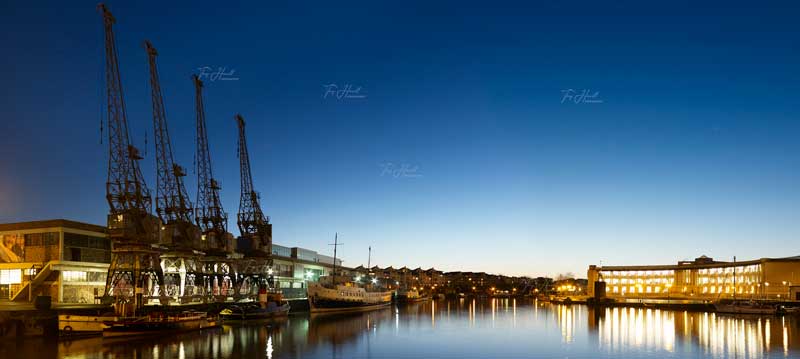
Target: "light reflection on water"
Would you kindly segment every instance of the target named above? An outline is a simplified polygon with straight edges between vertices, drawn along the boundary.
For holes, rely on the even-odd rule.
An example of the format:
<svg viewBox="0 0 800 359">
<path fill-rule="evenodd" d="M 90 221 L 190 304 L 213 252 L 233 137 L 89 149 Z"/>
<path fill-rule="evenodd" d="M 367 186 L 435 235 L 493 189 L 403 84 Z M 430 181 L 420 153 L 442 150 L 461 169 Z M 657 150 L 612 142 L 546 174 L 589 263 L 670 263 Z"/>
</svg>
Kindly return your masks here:
<svg viewBox="0 0 800 359">
<path fill-rule="evenodd" d="M 39 340 L 0 343 L 0 358 L 24 357 L 111 358 L 127 357 L 150 358 L 188 358 L 203 357 L 226 358 L 311 358 L 430 357 L 463 358 L 504 357 L 637 358 L 641 357 L 666 358 L 704 357 L 727 358 L 800 357 L 799 319 L 792 317 L 737 317 L 703 313 L 642 308 L 615 308 L 595 309 L 580 305 L 557 305 L 517 299 L 460 299 L 397 306 L 372 312 L 343 315 L 313 316 L 298 313 L 280 321 L 226 326 L 216 330 L 132 341 L 110 343 L 99 338 L 50 343 Z"/>
</svg>

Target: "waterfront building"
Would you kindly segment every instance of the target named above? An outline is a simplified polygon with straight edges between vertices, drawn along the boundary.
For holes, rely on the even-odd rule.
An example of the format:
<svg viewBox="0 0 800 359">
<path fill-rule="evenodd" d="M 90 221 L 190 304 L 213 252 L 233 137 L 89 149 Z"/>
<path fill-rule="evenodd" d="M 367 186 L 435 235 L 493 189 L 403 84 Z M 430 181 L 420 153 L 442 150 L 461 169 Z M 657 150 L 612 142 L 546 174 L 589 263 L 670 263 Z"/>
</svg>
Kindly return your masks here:
<svg viewBox="0 0 800 359">
<path fill-rule="evenodd" d="M 595 282 L 605 282 L 605 296 L 615 298 L 677 298 L 711 300 L 728 299 L 735 297 L 742 299 L 800 300 L 800 292 L 791 289 L 800 281 L 800 256 L 780 258 L 765 258 L 735 262 L 717 261 L 705 256 L 701 256 L 692 261 L 681 261 L 673 265 L 605 266 L 591 265 L 587 271 L 588 283 L 587 291 L 590 296 L 594 296 Z"/>
<path fill-rule="evenodd" d="M 334 261 L 333 257 L 320 254 L 315 251 L 298 247 L 290 247 L 274 244 L 272 245 L 274 286 L 282 291 L 285 297 L 290 298 L 304 298 L 306 294 L 306 285 L 307 281 L 317 281 L 319 277 L 331 274 L 333 267 Z M 337 274 L 342 275 L 348 273 L 349 269 L 342 266 L 342 260 L 337 258 L 336 260 Z"/>
<path fill-rule="evenodd" d="M 31 302 L 37 295 L 50 296 L 53 303 L 97 304 L 104 291 L 113 243 L 107 238 L 106 227 L 62 219 L 0 224 L 0 302 Z M 282 290 L 286 298 L 304 298 L 306 294 L 306 282 L 331 273 L 334 261 L 332 257 L 320 254 L 315 251 L 298 247 L 289 247 L 276 244 L 272 246 L 274 285 Z M 342 260 L 336 259 L 337 273 L 349 274 L 350 269 L 342 266 Z"/>
<path fill-rule="evenodd" d="M 50 296 L 54 302 L 85 303 L 94 303 L 95 296 L 104 292 L 107 271 L 111 258 L 111 242 L 106 236 L 106 227 L 60 219 L 42 221 L 0 224 L 0 300 L 26 302 L 30 301 L 38 295 Z"/>
</svg>

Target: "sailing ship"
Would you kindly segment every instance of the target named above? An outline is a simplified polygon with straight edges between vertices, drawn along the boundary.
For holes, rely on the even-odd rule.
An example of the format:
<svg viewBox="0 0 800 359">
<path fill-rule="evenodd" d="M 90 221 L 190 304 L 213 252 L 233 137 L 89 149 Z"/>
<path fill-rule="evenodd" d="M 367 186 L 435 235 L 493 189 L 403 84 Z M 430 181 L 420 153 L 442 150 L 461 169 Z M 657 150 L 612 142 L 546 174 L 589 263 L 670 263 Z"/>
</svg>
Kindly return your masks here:
<svg viewBox="0 0 800 359">
<path fill-rule="evenodd" d="M 747 314 L 770 315 L 774 315 L 778 313 L 778 309 L 776 306 L 750 301 L 734 301 L 730 303 L 715 303 L 714 305 L 716 312 L 728 314 Z"/>
<path fill-rule="evenodd" d="M 391 302 L 392 296 L 392 291 L 383 291 L 370 285 L 366 286 L 361 286 L 357 283 L 350 281 L 337 282 L 336 269 L 336 257 L 338 242 L 338 232 L 335 237 L 334 248 L 334 258 L 332 276 L 322 277 L 316 282 L 309 282 L 307 290 L 308 294 L 309 307 L 311 313 L 324 313 L 358 311 L 363 311 L 377 309 L 388 306 Z"/>
<path fill-rule="evenodd" d="M 714 304 L 715 312 L 729 314 L 746 314 L 769 315 L 774 315 L 778 313 L 778 309 L 776 306 L 763 303 L 759 303 L 751 300 L 749 301 L 745 301 L 737 300 L 736 297 L 736 258 L 734 255 L 733 262 L 734 263 L 733 270 L 733 301 L 727 303 L 723 303 L 720 301 Z"/>
</svg>

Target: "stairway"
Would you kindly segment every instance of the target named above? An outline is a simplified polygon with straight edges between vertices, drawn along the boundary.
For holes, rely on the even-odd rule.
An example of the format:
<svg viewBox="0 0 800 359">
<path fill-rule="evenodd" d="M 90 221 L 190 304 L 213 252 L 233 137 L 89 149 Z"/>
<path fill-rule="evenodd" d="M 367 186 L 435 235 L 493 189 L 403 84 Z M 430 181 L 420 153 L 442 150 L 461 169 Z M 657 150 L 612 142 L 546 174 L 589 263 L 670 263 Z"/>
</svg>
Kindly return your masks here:
<svg viewBox="0 0 800 359">
<path fill-rule="evenodd" d="M 48 263 L 41 267 L 38 271 L 36 275 L 32 280 L 27 282 L 11 299 L 12 302 L 26 301 L 30 302 L 34 299 L 29 296 L 33 292 L 49 277 L 52 272 L 52 262 L 48 262 Z"/>
</svg>

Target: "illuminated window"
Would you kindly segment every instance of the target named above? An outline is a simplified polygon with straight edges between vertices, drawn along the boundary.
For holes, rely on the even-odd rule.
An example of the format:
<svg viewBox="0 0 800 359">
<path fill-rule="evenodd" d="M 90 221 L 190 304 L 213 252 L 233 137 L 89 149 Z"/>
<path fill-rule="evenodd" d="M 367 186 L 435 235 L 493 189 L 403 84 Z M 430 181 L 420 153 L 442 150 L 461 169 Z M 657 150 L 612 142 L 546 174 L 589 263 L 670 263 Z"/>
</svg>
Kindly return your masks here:
<svg viewBox="0 0 800 359">
<path fill-rule="evenodd" d="M 87 272 L 83 271 L 63 271 L 62 274 L 63 281 L 68 282 L 87 281 Z"/>
<path fill-rule="evenodd" d="M 18 269 L 13 269 L 11 270 L 0 270 L 0 284 L 20 284 L 22 276 L 22 271 Z"/>
</svg>

